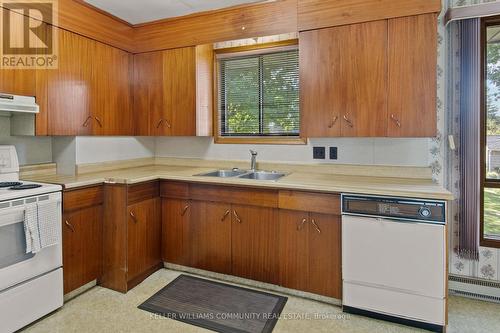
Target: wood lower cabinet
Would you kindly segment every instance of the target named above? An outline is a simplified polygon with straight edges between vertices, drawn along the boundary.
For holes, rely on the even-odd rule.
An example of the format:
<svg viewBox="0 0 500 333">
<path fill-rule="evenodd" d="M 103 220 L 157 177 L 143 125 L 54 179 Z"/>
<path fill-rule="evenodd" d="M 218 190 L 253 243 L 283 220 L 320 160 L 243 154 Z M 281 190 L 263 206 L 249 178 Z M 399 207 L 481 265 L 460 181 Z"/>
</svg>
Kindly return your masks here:
<svg viewBox="0 0 500 333">
<path fill-rule="evenodd" d="M 277 255 L 278 249 L 278 217 L 277 210 L 272 208 L 259 207 L 239 205 L 232 205 L 232 274 L 237 276 L 269 283 L 278 284 L 278 272 L 277 267 L 278 259 Z"/>
<path fill-rule="evenodd" d="M 177 199 L 162 199 L 162 258 L 164 262 L 175 264 L 188 266 L 191 262 L 190 239 L 189 241 L 190 233 L 191 215 L 192 209 L 190 209 L 191 203 L 189 200 Z"/>
<path fill-rule="evenodd" d="M 103 275 L 101 281 L 102 286 L 121 292 L 126 292 L 134 287 L 155 271 L 162 267 L 161 254 L 161 206 L 159 196 L 159 186 L 158 181 L 132 185 L 121 185 L 109 184 L 105 185 L 105 199 L 104 203 L 105 213 L 103 236 Z"/>
<path fill-rule="evenodd" d="M 191 210 L 190 221 L 190 233 L 189 237 L 191 257 L 190 266 L 201 269 L 226 274 L 231 274 L 231 246 L 232 242 L 231 235 L 231 204 L 213 202 L 193 201 Z"/>
<path fill-rule="evenodd" d="M 66 294 L 94 280 L 99 280 L 102 273 L 102 237 L 103 227 L 102 186 L 70 191 L 63 193 L 63 204 L 64 206 L 62 232 L 63 258 L 64 293 Z M 73 200 L 78 197 L 80 200 Z"/>
<path fill-rule="evenodd" d="M 335 298 L 341 299 L 342 295 L 341 288 L 341 223 L 340 216 L 306 212 L 300 211 L 280 210 L 279 215 L 279 279 L 282 286 Z"/>
</svg>

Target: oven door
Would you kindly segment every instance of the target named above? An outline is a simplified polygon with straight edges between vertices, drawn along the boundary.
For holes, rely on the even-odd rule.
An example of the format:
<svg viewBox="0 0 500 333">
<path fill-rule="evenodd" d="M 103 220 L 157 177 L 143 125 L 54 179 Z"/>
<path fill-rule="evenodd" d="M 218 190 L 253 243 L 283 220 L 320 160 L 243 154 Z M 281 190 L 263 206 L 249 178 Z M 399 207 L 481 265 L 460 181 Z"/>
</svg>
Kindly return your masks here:
<svg viewBox="0 0 500 333">
<path fill-rule="evenodd" d="M 59 231 L 59 240 L 58 244 L 44 249 L 36 254 L 26 254 L 26 241 L 24 229 L 24 205 L 17 208 L 11 208 L 0 211 L 0 291 L 60 267 L 62 266 L 62 258 L 60 230 Z M 58 220 L 62 214 L 58 211 Z"/>
</svg>

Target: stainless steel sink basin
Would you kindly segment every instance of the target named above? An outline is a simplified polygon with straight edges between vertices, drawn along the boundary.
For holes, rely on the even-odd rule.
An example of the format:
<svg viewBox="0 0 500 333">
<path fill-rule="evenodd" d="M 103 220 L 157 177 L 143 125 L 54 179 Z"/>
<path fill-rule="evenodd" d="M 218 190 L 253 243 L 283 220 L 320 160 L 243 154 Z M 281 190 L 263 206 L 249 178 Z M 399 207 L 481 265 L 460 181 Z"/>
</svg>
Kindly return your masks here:
<svg viewBox="0 0 500 333">
<path fill-rule="evenodd" d="M 243 179 L 264 180 L 273 180 L 271 181 L 277 180 L 287 175 L 284 173 L 277 172 L 273 171 L 269 172 L 270 171 L 255 171 L 257 172 L 252 172 L 239 176 L 239 178 Z"/>
<path fill-rule="evenodd" d="M 236 169 L 232 169 L 234 170 L 219 170 L 201 174 L 195 175 L 197 176 L 212 177 L 227 178 L 240 176 L 246 174 L 248 171 Z"/>
</svg>

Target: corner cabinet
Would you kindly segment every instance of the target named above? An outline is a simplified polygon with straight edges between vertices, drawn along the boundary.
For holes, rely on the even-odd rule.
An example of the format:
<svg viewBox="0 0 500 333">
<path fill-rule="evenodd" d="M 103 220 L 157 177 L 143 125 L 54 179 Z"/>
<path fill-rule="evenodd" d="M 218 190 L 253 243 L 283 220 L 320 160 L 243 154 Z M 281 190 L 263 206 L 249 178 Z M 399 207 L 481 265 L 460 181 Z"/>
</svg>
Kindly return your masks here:
<svg viewBox="0 0 500 333">
<path fill-rule="evenodd" d="M 105 193 L 104 208 L 103 247 L 103 272 L 100 284 L 104 287 L 124 293 L 133 288 L 151 274 L 162 267 L 161 254 L 161 211 L 159 197 L 159 183 L 155 181 L 131 185 L 105 184 L 104 189 Z"/>
<path fill-rule="evenodd" d="M 134 108 L 136 129 L 134 134 L 142 136 L 212 136 L 212 76 L 213 60 L 212 47 L 208 45 L 201 46 L 181 48 L 162 51 L 138 54 L 134 55 Z"/>
<path fill-rule="evenodd" d="M 316 30 L 300 32 L 300 65 L 302 132 L 306 137 L 430 137 L 436 135 L 437 45 L 437 14 L 425 14 L 421 15 L 361 23 Z"/>
</svg>

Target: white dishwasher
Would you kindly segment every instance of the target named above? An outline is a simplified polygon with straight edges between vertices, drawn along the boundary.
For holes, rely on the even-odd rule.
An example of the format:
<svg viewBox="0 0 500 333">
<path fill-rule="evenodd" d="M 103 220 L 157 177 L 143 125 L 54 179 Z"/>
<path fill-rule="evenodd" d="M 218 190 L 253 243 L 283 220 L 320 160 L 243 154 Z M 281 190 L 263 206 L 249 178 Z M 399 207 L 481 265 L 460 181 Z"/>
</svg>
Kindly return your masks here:
<svg viewBox="0 0 500 333">
<path fill-rule="evenodd" d="M 343 288 L 343 308 L 345 312 L 373 317 L 442 333 L 446 326 L 447 295 L 446 288 L 447 273 L 446 202 L 442 201 L 354 195 L 342 195 L 342 258 Z"/>
</svg>

